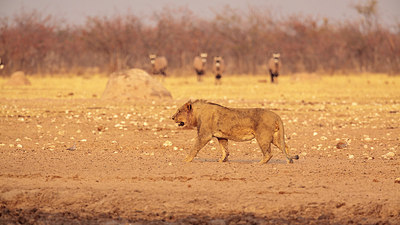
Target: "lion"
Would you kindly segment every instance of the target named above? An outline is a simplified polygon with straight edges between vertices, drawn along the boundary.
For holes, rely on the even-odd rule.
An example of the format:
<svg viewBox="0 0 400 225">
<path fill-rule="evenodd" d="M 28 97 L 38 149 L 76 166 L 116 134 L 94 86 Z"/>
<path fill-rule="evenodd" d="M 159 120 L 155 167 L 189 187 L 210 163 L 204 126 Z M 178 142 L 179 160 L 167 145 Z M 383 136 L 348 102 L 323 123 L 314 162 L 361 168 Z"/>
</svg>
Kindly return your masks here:
<svg viewBox="0 0 400 225">
<path fill-rule="evenodd" d="M 228 140 L 239 141 L 249 141 L 255 138 L 259 145 L 264 156 L 259 163 L 262 164 L 266 163 L 272 158 L 271 149 L 271 143 L 278 147 L 285 155 L 288 163 L 293 163 L 293 159 L 299 159 L 299 155 L 289 156 L 288 152 L 289 148 L 285 144 L 283 123 L 280 117 L 275 113 L 266 109 L 256 108 L 229 108 L 203 100 L 198 100 L 192 101 L 190 100 L 178 109 L 172 118 L 179 126 L 190 128 L 197 127 L 198 133 L 195 144 L 184 161 L 190 162 L 194 159 L 200 150 L 215 136 L 218 140 L 220 149 L 222 152 L 222 156 L 218 162 L 226 162 L 229 156 L 228 147 Z"/>
</svg>

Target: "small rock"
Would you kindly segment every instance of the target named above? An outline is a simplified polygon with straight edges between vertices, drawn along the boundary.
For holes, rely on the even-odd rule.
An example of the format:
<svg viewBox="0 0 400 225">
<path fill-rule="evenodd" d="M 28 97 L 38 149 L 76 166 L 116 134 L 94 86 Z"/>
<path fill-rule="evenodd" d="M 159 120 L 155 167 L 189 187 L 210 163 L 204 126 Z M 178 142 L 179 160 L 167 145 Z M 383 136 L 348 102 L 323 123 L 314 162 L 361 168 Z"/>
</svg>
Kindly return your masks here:
<svg viewBox="0 0 400 225">
<path fill-rule="evenodd" d="M 350 159 L 354 159 L 354 155 L 349 155 L 348 158 Z"/>
<path fill-rule="evenodd" d="M 389 152 L 385 155 L 388 157 L 394 157 L 395 155 L 395 153 L 393 152 Z"/>
<path fill-rule="evenodd" d="M 67 150 L 71 151 L 75 151 L 76 149 L 76 143 L 74 143 L 74 145 L 66 149 Z"/>
<path fill-rule="evenodd" d="M 97 127 L 97 129 L 100 133 L 101 132 L 105 130 L 105 127 L 101 125 Z"/>
<path fill-rule="evenodd" d="M 399 177 L 395 179 L 394 183 L 399 183 L 400 185 L 400 177 Z"/>
<path fill-rule="evenodd" d="M 392 158 L 396 155 L 395 154 L 394 152 L 389 152 L 381 156 L 382 158 L 389 159 L 394 159 Z"/>
<path fill-rule="evenodd" d="M 172 142 L 168 140 L 164 142 L 163 146 L 168 147 L 168 146 L 172 146 Z"/>
<path fill-rule="evenodd" d="M 349 145 L 347 143 L 343 142 L 339 142 L 338 144 L 337 142 L 336 148 L 339 149 L 343 149 L 347 147 Z"/>
</svg>

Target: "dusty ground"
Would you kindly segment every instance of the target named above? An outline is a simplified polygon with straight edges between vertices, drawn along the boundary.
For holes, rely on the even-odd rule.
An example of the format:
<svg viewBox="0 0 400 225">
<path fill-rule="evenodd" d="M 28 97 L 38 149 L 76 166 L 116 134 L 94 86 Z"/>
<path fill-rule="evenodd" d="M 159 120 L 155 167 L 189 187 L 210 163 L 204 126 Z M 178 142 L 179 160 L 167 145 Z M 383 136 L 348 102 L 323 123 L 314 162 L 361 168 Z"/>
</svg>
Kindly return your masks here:
<svg viewBox="0 0 400 225">
<path fill-rule="evenodd" d="M 297 80 L 283 76 L 278 85 L 259 82 L 264 77 L 224 77 L 223 86 L 215 87 L 211 78 L 198 85 L 193 78 L 168 78 L 163 82 L 175 98 L 165 102 L 107 102 L 99 99 L 107 81 L 103 76 L 86 79 L 77 77 L 67 78 L 30 78 L 32 85 L 28 87 L 6 87 L 4 78 L 0 83 L 0 224 L 28 223 L 47 224 L 110 224 L 141 223 L 162 224 L 167 223 L 200 224 L 398 224 L 400 220 L 400 183 L 395 180 L 400 177 L 400 78 L 381 75 L 369 76 L 341 76 L 318 79 L 306 76 Z M 283 119 L 291 152 L 301 157 L 293 164 L 286 164 L 283 154 L 274 148 L 275 155 L 267 165 L 257 165 L 262 155 L 255 142 L 230 142 L 230 161 L 222 164 L 217 162 L 220 153 L 215 142 L 207 145 L 192 164 L 182 162 L 193 143 L 196 131 L 179 128 L 169 119 L 176 109 L 189 98 L 203 98 L 231 107 L 264 107 L 277 112 Z M 348 141 L 345 149 L 336 149 L 336 143 Z M 75 151 L 66 150 L 75 144 Z"/>
</svg>

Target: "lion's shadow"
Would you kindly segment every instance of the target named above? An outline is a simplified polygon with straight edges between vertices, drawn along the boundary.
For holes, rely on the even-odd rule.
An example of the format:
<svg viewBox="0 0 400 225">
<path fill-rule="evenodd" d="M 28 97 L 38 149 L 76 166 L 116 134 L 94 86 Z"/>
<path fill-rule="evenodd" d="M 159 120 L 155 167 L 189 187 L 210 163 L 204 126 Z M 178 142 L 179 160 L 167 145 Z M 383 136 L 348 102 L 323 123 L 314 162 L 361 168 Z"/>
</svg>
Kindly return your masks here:
<svg viewBox="0 0 400 225">
<path fill-rule="evenodd" d="M 226 163 L 231 163 L 248 164 L 256 164 L 261 160 L 253 159 L 236 159 L 232 160 L 228 160 Z M 218 160 L 219 159 L 211 158 L 196 158 L 192 161 L 194 162 L 198 162 L 215 163 L 219 163 Z M 287 164 L 287 162 L 286 160 L 276 159 L 272 159 L 267 163 L 270 164 Z"/>
</svg>

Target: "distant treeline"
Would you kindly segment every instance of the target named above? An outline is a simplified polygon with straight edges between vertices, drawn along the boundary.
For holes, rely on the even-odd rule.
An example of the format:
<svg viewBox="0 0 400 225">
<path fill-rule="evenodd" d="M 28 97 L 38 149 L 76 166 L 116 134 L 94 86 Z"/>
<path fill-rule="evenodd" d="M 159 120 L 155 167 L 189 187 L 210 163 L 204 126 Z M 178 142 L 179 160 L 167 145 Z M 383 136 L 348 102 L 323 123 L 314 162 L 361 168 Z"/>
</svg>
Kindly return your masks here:
<svg viewBox="0 0 400 225">
<path fill-rule="evenodd" d="M 103 17 L 88 17 L 84 25 L 74 26 L 65 24 L 61 19 L 35 12 L 22 12 L 12 18 L 0 18 L 0 56 L 5 66 L 0 74 L 8 75 L 17 70 L 21 70 L 29 74 L 42 73 L 47 74 L 101 72 L 107 73 L 128 68 L 139 68 L 148 69 L 150 64 L 149 53 L 165 56 L 168 60 L 168 70 L 185 75 L 191 69 L 194 57 L 202 52 L 208 53 L 208 61 L 210 65 L 213 57 L 219 55 L 225 58 L 227 73 L 240 74 L 255 74 L 266 73 L 265 65 L 273 52 L 280 52 L 284 73 L 306 72 L 337 73 L 360 73 L 364 72 L 400 74 L 400 23 L 394 28 L 383 27 L 379 22 L 375 11 L 358 5 L 360 19 L 352 21 L 332 22 L 325 18 L 316 18 L 298 15 L 275 18 L 271 12 L 250 8 L 244 12 L 228 8 L 216 13 L 214 19 L 204 19 L 194 15 L 190 10 L 184 9 L 175 10 L 166 8 L 160 12 L 154 14 L 151 22 L 132 14 Z"/>
</svg>

